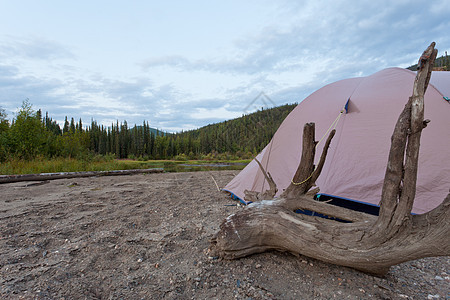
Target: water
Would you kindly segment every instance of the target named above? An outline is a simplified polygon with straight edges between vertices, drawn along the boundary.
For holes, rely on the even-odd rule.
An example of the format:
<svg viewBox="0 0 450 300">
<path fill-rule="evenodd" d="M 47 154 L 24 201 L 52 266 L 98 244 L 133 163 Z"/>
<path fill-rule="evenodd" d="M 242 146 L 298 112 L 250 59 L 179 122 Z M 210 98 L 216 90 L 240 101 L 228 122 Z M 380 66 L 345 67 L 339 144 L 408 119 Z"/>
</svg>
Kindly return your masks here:
<svg viewBox="0 0 450 300">
<path fill-rule="evenodd" d="M 221 163 L 199 164 L 178 164 L 170 162 L 165 162 L 163 167 L 165 172 L 190 172 L 201 171 L 224 170 L 242 170 L 248 164 L 244 163 Z"/>
</svg>

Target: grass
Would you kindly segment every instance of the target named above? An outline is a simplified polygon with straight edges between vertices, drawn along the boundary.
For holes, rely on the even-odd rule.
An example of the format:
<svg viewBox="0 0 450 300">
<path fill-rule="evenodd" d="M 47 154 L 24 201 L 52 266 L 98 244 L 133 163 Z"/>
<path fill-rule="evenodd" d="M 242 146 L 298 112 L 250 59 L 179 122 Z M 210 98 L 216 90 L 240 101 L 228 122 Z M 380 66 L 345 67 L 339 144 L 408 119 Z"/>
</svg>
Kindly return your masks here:
<svg viewBox="0 0 450 300">
<path fill-rule="evenodd" d="M 199 160 L 176 161 L 174 160 L 151 160 L 145 161 L 108 159 L 103 157 L 97 157 L 90 160 L 83 160 L 71 158 L 56 158 L 52 159 L 38 158 L 28 161 L 15 159 L 0 164 L 0 175 L 30 174 L 43 173 L 68 172 L 93 171 L 124 170 L 133 169 L 162 168 L 167 172 L 180 172 L 191 171 L 214 170 L 224 170 L 228 169 L 239 170 L 243 169 L 250 160 L 238 160 L 234 161 L 216 160 L 211 161 Z M 231 164 L 230 166 L 224 167 L 220 167 L 208 166 L 208 164 Z M 184 164 L 192 165 L 190 166 L 181 166 Z"/>
</svg>

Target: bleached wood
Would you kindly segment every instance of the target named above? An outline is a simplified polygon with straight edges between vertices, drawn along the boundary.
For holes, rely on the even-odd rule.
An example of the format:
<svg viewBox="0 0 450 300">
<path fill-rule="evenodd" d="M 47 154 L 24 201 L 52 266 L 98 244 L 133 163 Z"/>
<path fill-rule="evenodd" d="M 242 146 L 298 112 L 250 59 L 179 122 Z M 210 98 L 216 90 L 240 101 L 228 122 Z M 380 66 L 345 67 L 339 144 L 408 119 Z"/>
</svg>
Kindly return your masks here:
<svg viewBox="0 0 450 300">
<path fill-rule="evenodd" d="M 421 131 L 424 127 L 423 113 L 424 107 L 423 100 L 437 52 L 433 42 L 422 55 L 422 68 L 418 71 L 414 85 L 413 94 L 400 115 L 393 133 L 381 201 L 380 216 L 376 217 L 315 201 L 305 196 L 320 172 L 315 175 L 313 162 L 315 153 L 314 124 L 309 123 L 304 126 L 302 159 L 292 181 L 299 184 L 291 184 L 282 195 L 280 199 L 267 200 L 252 204 L 246 209 L 228 217 L 221 225 L 219 231 L 212 240 L 211 250 L 223 258 L 233 259 L 270 250 L 288 251 L 297 254 L 301 254 L 331 263 L 351 267 L 365 272 L 384 275 L 392 265 L 415 259 L 432 256 L 450 256 L 450 192 L 439 207 L 423 215 L 411 215 L 415 192 Z M 298 209 L 304 209 L 352 222 L 344 223 L 329 219 L 294 213 Z M 325 162 L 326 151 L 333 136 L 330 136 L 317 169 Z"/>
</svg>

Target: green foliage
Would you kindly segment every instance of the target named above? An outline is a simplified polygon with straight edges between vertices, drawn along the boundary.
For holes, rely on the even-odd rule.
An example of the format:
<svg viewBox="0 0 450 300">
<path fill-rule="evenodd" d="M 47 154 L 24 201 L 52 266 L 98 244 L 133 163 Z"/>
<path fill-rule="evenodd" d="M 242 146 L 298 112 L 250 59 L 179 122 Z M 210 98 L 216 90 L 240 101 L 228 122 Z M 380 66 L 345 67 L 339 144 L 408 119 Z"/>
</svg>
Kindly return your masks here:
<svg viewBox="0 0 450 300">
<path fill-rule="evenodd" d="M 176 155 L 174 158 L 174 160 L 179 161 L 188 161 L 188 157 L 185 154 L 181 153 L 183 154 Z"/>
<path fill-rule="evenodd" d="M 68 133 L 69 131 L 69 123 L 66 115 L 64 125 L 62 132 L 64 133 Z"/>
<path fill-rule="evenodd" d="M 206 126 L 199 129 L 184 132 L 169 136 L 168 138 L 174 140 L 168 144 L 173 144 L 173 149 L 169 149 L 176 155 L 182 153 L 199 158 L 203 155 L 212 154 L 205 159 L 212 157 L 217 158 L 220 154 L 224 157 L 234 155 L 247 158 L 255 155 L 263 149 L 270 141 L 274 134 L 285 118 L 296 106 L 296 104 L 291 104 L 269 109 L 263 109 L 254 113 L 231 120 Z"/>
<path fill-rule="evenodd" d="M 211 162 L 205 161 L 185 161 L 187 162 L 178 161 L 155 160 L 147 161 L 117 160 L 112 155 L 92 155 L 88 161 L 74 158 L 65 158 L 59 157 L 50 159 L 40 156 L 30 160 L 26 160 L 15 158 L 0 164 L 0 174 L 33 174 L 44 173 L 67 172 L 92 171 L 122 170 L 133 169 L 162 168 L 168 172 L 173 172 L 198 171 L 213 170 L 215 166 L 210 166 Z M 251 160 L 241 160 L 232 162 L 236 164 L 224 168 L 222 167 L 219 169 L 225 169 L 242 170 Z M 230 161 L 213 161 L 218 162 L 226 163 Z M 192 166 L 183 166 L 185 164 Z"/>
<path fill-rule="evenodd" d="M 51 119 L 47 112 L 43 118 L 40 110 L 35 112 L 27 99 L 23 103 L 11 125 L 7 122 L 4 110 L 0 110 L 0 161 L 15 160 L 32 160 L 38 157 L 45 158 L 72 158 L 90 163 L 100 157 L 114 157 L 120 159 L 131 158 L 143 162 L 154 159 L 164 160 L 169 159 L 175 159 L 181 161 L 203 159 L 212 161 L 221 160 L 234 160 L 240 158 L 249 159 L 258 153 L 268 143 L 283 120 L 292 110 L 296 104 L 282 106 L 270 109 L 262 110 L 236 119 L 206 126 L 199 129 L 172 134 L 162 132 L 149 126 L 148 121 L 139 126 L 129 127 L 126 121 L 122 123 L 117 122 L 109 127 L 98 125 L 96 121 L 92 120 L 90 126 L 84 129 L 81 119 L 76 123 L 73 117 L 69 120 L 66 116 L 62 131 L 58 123 Z"/>
<path fill-rule="evenodd" d="M 56 142 L 57 156 L 68 157 L 76 157 L 82 159 L 88 155 L 89 155 L 89 137 L 84 131 L 72 132 L 70 129 L 68 132 L 56 137 Z"/>
<path fill-rule="evenodd" d="M 9 128 L 9 123 L 7 119 L 7 115 L 4 109 L 0 107 L 0 134 L 7 131 Z"/>
<path fill-rule="evenodd" d="M 6 140 L 9 128 L 9 122 L 7 119 L 7 115 L 4 109 L 0 107 L 0 162 L 6 160 L 7 154 L 6 144 Z"/>
<path fill-rule="evenodd" d="M 260 151 L 270 140 L 281 123 L 297 104 L 292 104 L 264 110 L 232 120 L 206 126 L 199 129 L 173 134 L 169 134 L 150 128 L 146 121 L 140 126 L 129 128 L 127 123 L 116 123 L 107 128 L 99 125 L 93 120 L 87 131 L 89 138 L 89 150 L 101 154 L 112 153 L 118 158 L 131 158 L 139 160 L 158 159 L 170 159 L 174 158 L 178 160 L 191 159 L 199 159 L 203 157 L 207 159 L 225 159 L 232 157 L 250 158 Z"/>
<path fill-rule="evenodd" d="M 30 159 L 41 153 L 48 138 L 48 134 L 41 120 L 40 114 L 32 109 L 32 106 L 27 99 L 23 103 L 5 137 L 2 141 L 6 149 L 15 156 L 26 159 Z"/>
<path fill-rule="evenodd" d="M 128 169 L 148 168 L 147 165 L 138 164 L 115 160 L 113 157 L 109 156 L 91 155 L 88 160 L 72 158 L 65 158 L 61 157 L 50 159 L 40 156 L 30 160 L 18 159 L 19 158 L 12 159 L 0 164 L 0 174 L 30 174 L 43 173 L 66 172 L 91 171 L 121 170 Z"/>
</svg>

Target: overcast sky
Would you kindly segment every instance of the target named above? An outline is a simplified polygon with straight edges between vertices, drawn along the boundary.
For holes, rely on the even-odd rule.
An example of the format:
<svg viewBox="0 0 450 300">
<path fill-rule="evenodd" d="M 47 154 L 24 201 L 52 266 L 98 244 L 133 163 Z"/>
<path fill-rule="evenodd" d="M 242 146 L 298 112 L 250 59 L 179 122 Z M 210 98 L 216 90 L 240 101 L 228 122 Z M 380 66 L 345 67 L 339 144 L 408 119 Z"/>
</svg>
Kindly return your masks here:
<svg viewBox="0 0 450 300">
<path fill-rule="evenodd" d="M 41 109 L 60 122 L 66 117 L 82 118 L 85 125 L 93 119 L 104 125 L 109 125 L 116 120 L 127 120 L 129 125 L 140 124 L 146 119 L 152 127 L 168 131 L 186 130 L 237 117 L 258 107 L 298 102 L 323 85 L 345 78 L 368 75 L 390 66 L 406 67 L 416 62 L 421 53 L 432 41 L 436 42 L 440 55 L 450 51 L 450 0 L 402 1 L 356 1 L 352 0 L 334 1 L 234 1 L 143 1 L 92 1 L 0 0 L 0 105 L 11 119 L 24 99 L 28 98 L 35 109 Z M 262 91 L 271 101 L 264 97 L 249 105 Z"/>
</svg>

